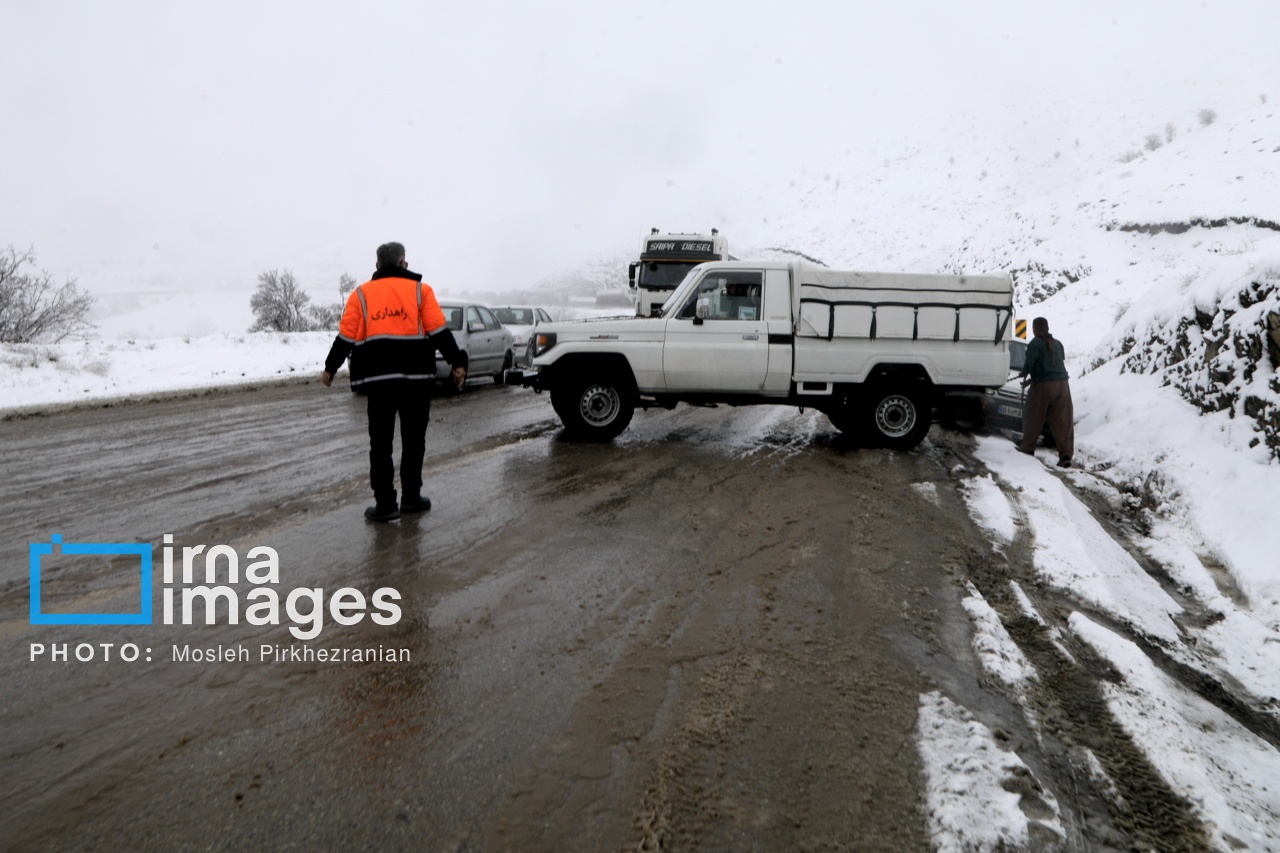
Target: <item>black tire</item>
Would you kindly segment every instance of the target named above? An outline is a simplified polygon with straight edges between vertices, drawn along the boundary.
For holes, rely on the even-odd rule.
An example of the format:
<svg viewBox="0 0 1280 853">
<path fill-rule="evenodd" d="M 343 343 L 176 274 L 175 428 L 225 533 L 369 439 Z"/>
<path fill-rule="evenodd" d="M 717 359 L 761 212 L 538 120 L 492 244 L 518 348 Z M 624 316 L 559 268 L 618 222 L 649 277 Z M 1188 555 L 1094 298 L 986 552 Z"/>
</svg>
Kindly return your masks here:
<svg viewBox="0 0 1280 853">
<path fill-rule="evenodd" d="M 908 451 L 919 445 L 929 430 L 932 420 L 932 410 L 926 395 L 918 389 L 899 386 L 883 386 L 870 393 L 865 411 L 867 433 L 874 444 L 893 450 Z"/>
<path fill-rule="evenodd" d="M 504 372 L 513 367 L 514 359 L 512 352 L 508 351 L 505 356 L 501 370 L 493 375 L 493 380 L 495 385 L 503 385 L 505 381 Z"/>
<path fill-rule="evenodd" d="M 571 402 L 565 392 L 557 389 L 551 391 L 549 396 L 554 410 L 564 424 L 567 426 L 569 422 L 569 416 L 567 413 L 571 407 Z"/>
<path fill-rule="evenodd" d="M 842 433 L 849 435 L 857 435 L 863 431 L 864 419 L 859 411 L 850 404 L 839 408 L 831 409 L 825 412 L 834 427 Z"/>
<path fill-rule="evenodd" d="M 610 441 L 625 430 L 633 417 L 635 405 L 634 389 L 616 374 L 597 374 L 572 377 L 551 395 L 553 406 L 564 424 L 566 433 L 571 438 L 587 441 Z"/>
</svg>

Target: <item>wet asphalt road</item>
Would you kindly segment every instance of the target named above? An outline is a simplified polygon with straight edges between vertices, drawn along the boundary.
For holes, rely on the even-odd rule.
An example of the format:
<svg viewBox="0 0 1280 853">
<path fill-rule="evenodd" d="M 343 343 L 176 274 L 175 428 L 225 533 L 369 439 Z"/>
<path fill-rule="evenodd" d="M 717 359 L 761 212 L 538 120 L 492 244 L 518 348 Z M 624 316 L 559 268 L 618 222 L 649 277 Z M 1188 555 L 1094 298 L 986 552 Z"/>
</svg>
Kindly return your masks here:
<svg viewBox="0 0 1280 853">
<path fill-rule="evenodd" d="M 306 850 L 928 849 L 913 733 L 919 694 L 940 687 L 1018 743 L 1033 742 L 1019 709 L 983 687 L 960 599 L 962 577 L 987 564 L 991 551 L 970 523 L 952 479 L 964 442 L 938 433 L 916 454 L 853 447 L 817 413 L 778 408 L 641 412 L 623 437 L 603 447 L 565 442 L 546 396 L 483 384 L 433 404 L 424 490 L 436 501 L 432 512 L 387 525 L 367 525 L 367 448 L 362 399 L 315 383 L 0 421 L 5 511 L 0 516 L 0 716 L 5 748 L 0 760 L 0 849 Z M 302 646 L 283 625 L 160 625 L 160 546 L 166 532 L 179 545 L 226 543 L 242 555 L 264 544 L 280 554 L 281 588 L 396 588 L 404 616 L 396 625 L 326 623 L 310 647 L 407 649 L 410 661 L 366 663 L 262 662 L 261 646 Z M 156 547 L 156 624 L 148 626 L 32 626 L 28 623 L 27 542 L 147 541 Z M 122 612 L 138 599 L 136 564 L 60 558 L 42 571 L 46 612 Z M 1085 784 L 1073 799 L 1059 793 L 1074 850 L 1125 845 Z M 144 650 L 137 661 L 30 661 L 30 644 L 131 643 Z M 249 662 L 175 662 L 173 647 L 248 649 Z M 1051 744 L 1026 759 L 1047 779 L 1061 774 Z M 935 482 L 936 500 L 918 486 Z"/>
</svg>

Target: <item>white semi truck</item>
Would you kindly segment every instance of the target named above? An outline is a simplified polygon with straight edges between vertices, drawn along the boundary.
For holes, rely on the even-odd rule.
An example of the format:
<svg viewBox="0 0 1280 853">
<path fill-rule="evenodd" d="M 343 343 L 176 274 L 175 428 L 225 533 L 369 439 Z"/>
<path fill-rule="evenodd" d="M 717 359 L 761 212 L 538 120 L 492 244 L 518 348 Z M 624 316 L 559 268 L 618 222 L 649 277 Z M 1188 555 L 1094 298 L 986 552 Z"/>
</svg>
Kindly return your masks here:
<svg viewBox="0 0 1280 853">
<path fill-rule="evenodd" d="M 538 329 L 533 349 L 533 372 L 510 371 L 508 381 L 547 391 L 570 436 L 590 440 L 610 440 L 627 427 L 636 407 L 673 407 L 680 402 L 696 404 L 785 404 L 822 410 L 840 431 L 855 433 L 861 442 L 905 450 L 916 446 L 928 431 L 936 409 L 1001 386 L 1007 381 L 1013 308 L 1009 276 L 964 276 L 834 271 L 798 262 L 718 261 L 694 267 L 654 317 L 554 323 Z"/>
<path fill-rule="evenodd" d="M 727 239 L 718 233 L 718 229 L 712 229 L 710 235 L 660 233 L 656 227 L 641 239 L 639 260 L 630 264 L 628 272 L 629 287 L 636 306 L 636 316 L 649 317 L 662 305 L 681 282 L 692 267 L 708 261 L 729 260 Z"/>
</svg>

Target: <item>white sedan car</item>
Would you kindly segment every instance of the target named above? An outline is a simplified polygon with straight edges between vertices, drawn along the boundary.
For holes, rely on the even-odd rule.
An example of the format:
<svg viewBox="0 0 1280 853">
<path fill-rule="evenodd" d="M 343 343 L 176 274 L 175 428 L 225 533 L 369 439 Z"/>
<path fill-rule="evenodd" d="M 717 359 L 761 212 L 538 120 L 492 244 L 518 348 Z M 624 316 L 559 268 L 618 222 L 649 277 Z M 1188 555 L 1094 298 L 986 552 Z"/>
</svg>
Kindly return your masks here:
<svg viewBox="0 0 1280 853">
<path fill-rule="evenodd" d="M 507 330 L 488 307 L 472 303 L 443 302 L 440 306 L 445 316 L 447 328 L 451 331 L 459 349 L 465 354 L 468 379 L 479 377 L 488 374 L 493 376 L 495 382 L 501 384 L 504 371 L 514 365 L 514 351 L 511 332 Z M 447 361 L 437 357 L 436 370 L 437 381 L 447 383 L 451 369 Z"/>
<path fill-rule="evenodd" d="M 552 322 L 552 318 L 544 308 L 533 306 L 508 306 L 493 309 L 495 314 L 504 326 L 513 333 L 513 346 L 517 362 L 523 364 L 529 364 L 528 345 L 536 329 L 539 324 Z"/>
</svg>

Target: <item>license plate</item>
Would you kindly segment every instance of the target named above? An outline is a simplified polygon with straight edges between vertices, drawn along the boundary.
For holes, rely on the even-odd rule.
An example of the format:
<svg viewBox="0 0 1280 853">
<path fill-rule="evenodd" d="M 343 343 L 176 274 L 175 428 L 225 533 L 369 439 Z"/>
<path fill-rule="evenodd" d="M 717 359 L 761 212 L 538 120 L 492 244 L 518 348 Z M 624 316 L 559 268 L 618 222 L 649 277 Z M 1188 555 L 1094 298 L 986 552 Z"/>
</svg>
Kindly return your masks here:
<svg viewBox="0 0 1280 853">
<path fill-rule="evenodd" d="M 1000 414 L 1012 417 L 1021 418 L 1022 416 L 1022 409 L 1018 407 L 1000 405 L 997 410 Z"/>
</svg>

